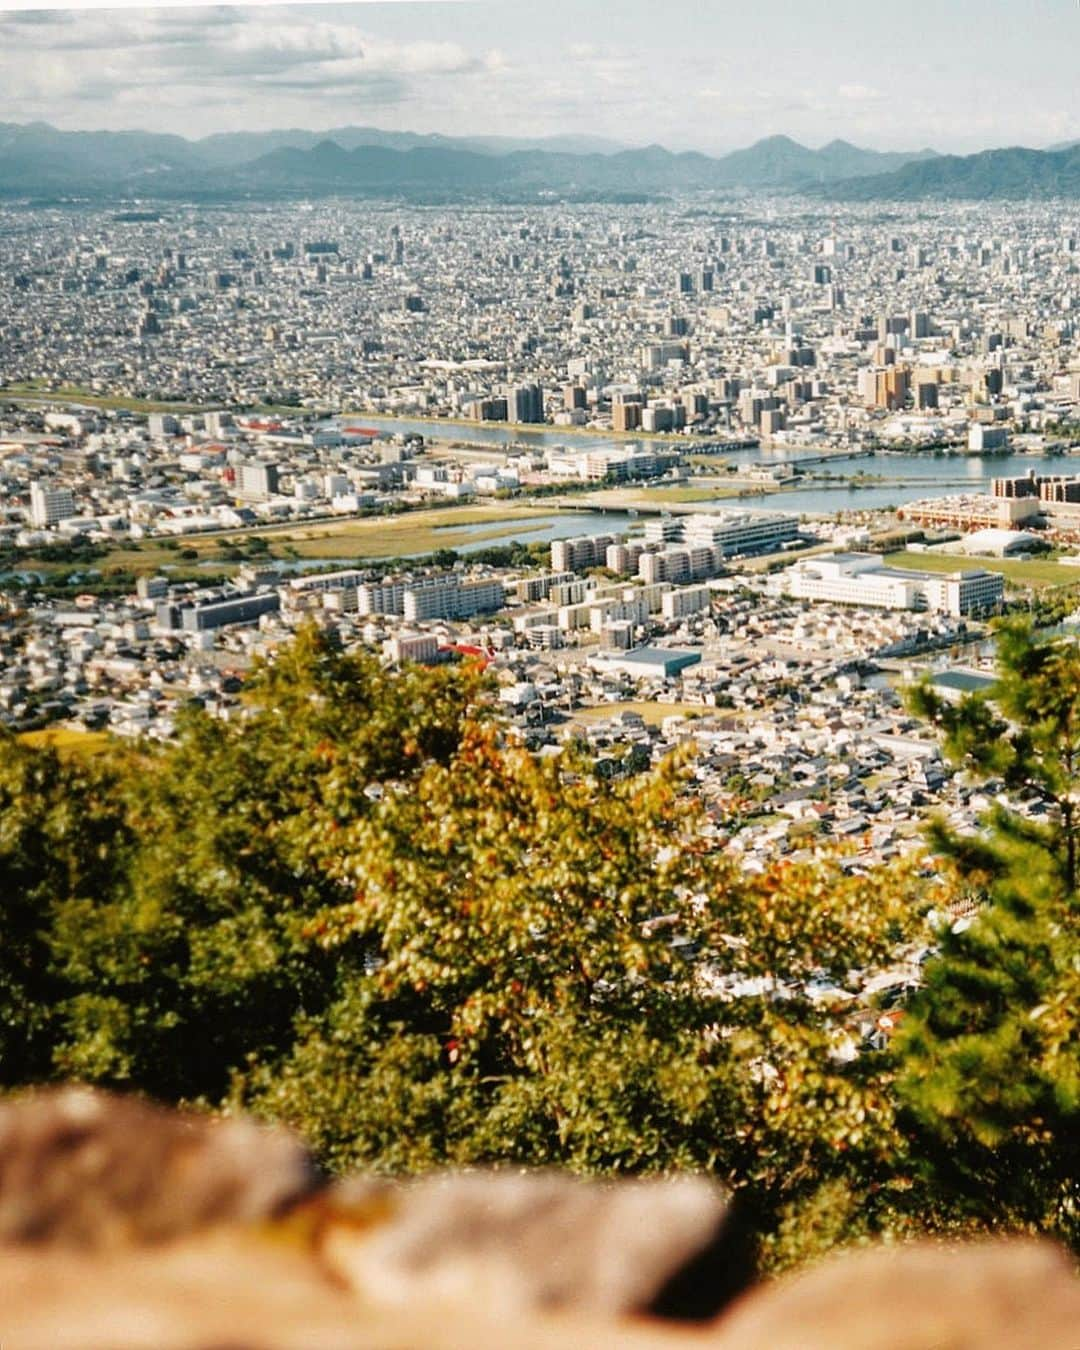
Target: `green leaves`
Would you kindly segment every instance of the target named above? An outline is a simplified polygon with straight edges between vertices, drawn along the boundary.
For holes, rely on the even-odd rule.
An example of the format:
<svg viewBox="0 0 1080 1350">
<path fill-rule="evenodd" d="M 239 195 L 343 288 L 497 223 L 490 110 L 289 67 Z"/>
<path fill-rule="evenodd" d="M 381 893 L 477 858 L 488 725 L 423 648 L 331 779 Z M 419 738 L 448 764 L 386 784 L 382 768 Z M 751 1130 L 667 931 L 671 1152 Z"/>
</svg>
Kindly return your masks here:
<svg viewBox="0 0 1080 1350">
<path fill-rule="evenodd" d="M 943 727 L 948 753 L 980 774 L 998 776 L 1037 809 L 1030 817 L 997 802 L 989 811 L 980 837 L 957 837 L 938 824 L 931 841 L 950 860 L 960 880 L 980 892 L 984 906 L 973 922 L 942 929 L 939 958 L 926 967 L 926 984 L 896 1042 L 900 1065 L 898 1089 L 905 1125 L 912 1132 L 923 1170 L 941 1202 L 981 1222 L 1055 1234 L 1075 1243 L 1080 1240 L 1075 1201 L 1080 1167 L 1080 1028 L 1078 1017 L 1077 792 L 1080 787 L 1080 647 L 1074 639 L 1040 637 L 1028 625 L 1013 622 L 1000 632 L 998 679 L 989 702 L 969 699 L 944 709 L 926 689 L 915 695 L 914 706 Z"/>
<path fill-rule="evenodd" d="M 66 986 L 58 976 L 52 950 L 52 932 L 68 905 L 85 908 L 110 895 L 122 874 L 131 840 L 115 796 L 118 775 L 98 760 L 61 759 L 54 751 L 28 748 L 6 733 L 0 733 L 0 1083 L 11 1085 L 39 1079 L 50 1073 L 51 1048 L 58 1033 L 58 1011 Z"/>
<path fill-rule="evenodd" d="M 746 1193 L 763 1231 L 785 1222 L 784 1253 L 795 1252 L 801 1208 L 815 1214 L 822 1187 L 842 1182 L 866 1229 L 886 1223 L 905 1161 L 891 1106 L 891 1067 L 880 1054 L 851 1060 L 861 1035 L 843 991 L 854 973 L 885 961 L 917 930 L 932 896 L 917 866 L 850 875 L 840 854 L 747 876 L 712 842 L 695 795 L 689 747 L 655 766 L 605 779 L 581 749 L 536 758 L 498 718 L 485 678 L 469 667 L 389 673 L 368 657 L 339 651 L 311 627 L 253 672 L 242 718 L 224 723 L 189 711 L 175 741 L 84 776 L 51 760 L 21 759 L 0 825 L 27 895 L 49 897 L 27 928 L 35 983 L 3 1005 L 43 1017 L 33 1070 L 125 1084 L 167 1099 L 244 1105 L 299 1127 L 329 1167 L 418 1170 L 448 1163 L 558 1164 L 589 1172 L 709 1169 Z M 816 981 L 840 993 L 811 999 L 806 985 Z"/>
</svg>

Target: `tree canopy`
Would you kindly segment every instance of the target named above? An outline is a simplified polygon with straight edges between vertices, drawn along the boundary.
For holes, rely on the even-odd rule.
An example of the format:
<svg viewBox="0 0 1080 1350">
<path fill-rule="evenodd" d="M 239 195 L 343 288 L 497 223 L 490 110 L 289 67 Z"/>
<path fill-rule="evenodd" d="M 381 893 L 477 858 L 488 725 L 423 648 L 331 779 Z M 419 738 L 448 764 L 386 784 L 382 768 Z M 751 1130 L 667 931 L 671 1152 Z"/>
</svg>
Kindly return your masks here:
<svg viewBox="0 0 1080 1350">
<path fill-rule="evenodd" d="M 1076 1244 L 1080 1236 L 1080 998 L 1080 908 L 1077 893 L 1077 808 L 1080 803 L 1080 646 L 1074 637 L 1039 634 L 1026 622 L 1011 621 L 1000 628 L 997 683 L 988 691 L 949 705 L 926 686 L 913 693 L 912 706 L 940 726 L 947 754 L 974 777 L 1006 789 L 1014 806 L 996 798 L 978 835 L 956 834 L 939 822 L 933 829 L 933 845 L 983 903 L 975 917 L 941 929 L 939 958 L 928 966 L 925 988 L 916 1000 L 896 1049 L 901 1059 L 900 1098 L 917 1139 L 917 1150 L 941 1200 L 983 1223 L 1059 1234 Z"/>
<path fill-rule="evenodd" d="M 987 835 L 958 840 L 939 829 L 934 846 L 954 867 L 938 874 L 924 859 L 863 870 L 828 849 L 749 873 L 719 844 L 694 791 L 691 749 L 607 775 L 578 747 L 534 755 L 515 737 L 476 666 L 390 671 L 368 656 L 344 652 L 311 627 L 252 672 L 241 715 L 226 721 L 188 710 L 173 742 L 84 762 L 4 740 L 0 777 L 0 1079 L 6 1086 L 71 1076 L 220 1110 L 243 1106 L 299 1127 L 329 1168 L 414 1171 L 449 1163 L 561 1164 L 585 1172 L 708 1170 L 739 1191 L 777 1265 L 864 1233 L 972 1223 L 1011 1223 L 1069 1233 L 1076 1101 L 1074 862 L 1070 865 L 1073 705 L 1080 693 L 1075 653 L 1011 628 L 1002 637 L 1002 680 L 992 699 L 947 706 L 923 689 L 918 708 L 939 724 L 949 752 L 1039 806 L 1020 813 L 996 806 Z M 890 1050 L 866 1038 L 866 1013 L 848 994 L 923 932 L 926 912 L 965 887 L 984 905 L 968 929 L 946 928 L 902 1037 Z"/>
</svg>

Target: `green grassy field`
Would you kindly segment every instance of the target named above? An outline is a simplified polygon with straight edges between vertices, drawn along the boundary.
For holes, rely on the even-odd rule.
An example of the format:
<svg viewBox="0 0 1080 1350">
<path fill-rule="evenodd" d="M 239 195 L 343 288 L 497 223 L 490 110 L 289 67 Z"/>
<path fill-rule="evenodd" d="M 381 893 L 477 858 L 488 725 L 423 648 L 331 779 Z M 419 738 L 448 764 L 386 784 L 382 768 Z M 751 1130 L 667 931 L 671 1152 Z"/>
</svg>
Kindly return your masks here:
<svg viewBox="0 0 1080 1350">
<path fill-rule="evenodd" d="M 103 571 L 121 567 L 140 575 L 168 568 L 172 575 L 206 575 L 199 563 L 215 563 L 215 569 L 231 574 L 240 564 L 224 555 L 234 545 L 242 549 L 254 538 L 264 539 L 268 547 L 264 554 L 249 554 L 251 561 L 334 558 L 378 559 L 434 552 L 473 543 L 526 541 L 529 534 L 544 527 L 536 517 L 552 514 L 546 509 L 500 505 L 487 507 L 455 507 L 413 512 L 397 517 L 350 518 L 307 526 L 292 524 L 245 531 L 233 530 L 181 537 L 178 549 L 164 548 L 159 540 L 149 540 L 137 550 L 125 545 L 110 551 L 105 557 L 89 565 Z M 34 570 L 57 571 L 58 565 L 25 563 Z M 192 550 L 199 556 L 194 559 L 181 559 L 180 550 Z M 489 523 L 491 529 L 468 529 Z"/>
<path fill-rule="evenodd" d="M 174 548 L 157 539 L 119 545 L 99 557 L 73 561 L 42 561 L 29 552 L 11 565 L 18 570 L 38 573 L 51 582 L 69 584 L 71 578 L 93 571 L 106 577 L 120 571 L 136 576 L 164 573 L 176 581 L 203 581 L 218 576 L 233 576 L 244 563 L 307 560 L 377 560 L 427 554 L 468 545 L 526 543 L 553 513 L 548 506 L 499 505 L 438 508 L 412 512 L 396 517 L 349 518 L 304 526 L 295 523 L 244 530 L 236 529 L 179 537 Z M 265 549 L 251 549 L 253 540 L 265 541 Z M 88 578 L 87 589 L 94 589 Z"/>
<path fill-rule="evenodd" d="M 628 502 L 635 501 L 648 504 L 662 504 L 671 502 L 683 504 L 738 497 L 739 488 L 724 484 L 709 486 L 685 486 L 666 488 L 646 488 L 625 492 L 625 498 Z"/>
<path fill-rule="evenodd" d="M 953 572 L 958 570 L 980 568 L 999 573 L 1010 583 L 1020 586 L 1046 587 L 1064 585 L 1080 585 L 1080 569 L 1044 559 L 1020 560 L 969 557 L 965 555 L 915 552 L 904 551 L 887 555 L 885 561 L 891 566 L 903 569 L 933 572 Z"/>
<path fill-rule="evenodd" d="M 639 713 L 647 725 L 659 725 L 668 716 L 685 716 L 689 721 L 717 711 L 700 705 L 681 703 L 665 703 L 631 700 L 578 709 L 573 712 L 572 720 L 591 723 L 609 720 L 624 712 Z"/>
<path fill-rule="evenodd" d="M 117 396 L 100 395 L 90 391 L 68 386 L 55 390 L 48 389 L 42 380 L 9 384 L 0 389 L 0 399 L 6 398 L 47 402 L 76 402 L 105 410 L 122 410 L 147 413 L 154 412 L 172 412 L 179 413 L 194 412 L 221 406 L 216 404 L 173 403 Z"/>
<path fill-rule="evenodd" d="M 484 515 L 473 521 L 459 518 L 440 524 L 433 523 L 426 517 L 374 522 L 352 521 L 350 529 L 333 529 L 329 532 L 299 531 L 294 527 L 288 533 L 291 546 L 299 557 L 309 559 L 328 557 L 386 558 L 428 553 L 441 549 L 452 549 L 467 544 L 509 542 L 515 539 L 526 541 L 529 533 L 543 529 L 543 523 L 528 519 L 524 513 L 512 522 L 507 522 L 503 512 Z M 491 528 L 478 530 L 465 527 L 491 520 Z"/>
<path fill-rule="evenodd" d="M 64 727 L 57 727 L 22 733 L 19 738 L 24 744 L 37 748 L 51 748 L 62 754 L 94 755 L 102 753 L 112 745 L 112 739 L 107 733 L 85 731 Z"/>
</svg>

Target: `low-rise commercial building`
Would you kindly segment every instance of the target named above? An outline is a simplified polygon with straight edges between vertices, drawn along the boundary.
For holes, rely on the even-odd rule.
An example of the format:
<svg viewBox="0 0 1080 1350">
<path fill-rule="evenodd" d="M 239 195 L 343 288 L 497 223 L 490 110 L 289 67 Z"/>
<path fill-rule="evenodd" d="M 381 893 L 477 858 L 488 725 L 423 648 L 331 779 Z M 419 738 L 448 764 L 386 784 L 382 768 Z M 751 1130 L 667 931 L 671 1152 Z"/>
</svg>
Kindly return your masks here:
<svg viewBox="0 0 1080 1350">
<path fill-rule="evenodd" d="M 802 560 L 769 580 L 769 591 L 776 596 L 788 595 L 793 598 L 865 607 L 905 610 L 930 610 L 958 617 L 988 612 L 1000 605 L 1004 594 L 1004 581 L 1001 575 L 980 569 L 962 570 L 948 574 L 904 570 L 885 566 L 876 554 L 826 554 Z"/>
</svg>

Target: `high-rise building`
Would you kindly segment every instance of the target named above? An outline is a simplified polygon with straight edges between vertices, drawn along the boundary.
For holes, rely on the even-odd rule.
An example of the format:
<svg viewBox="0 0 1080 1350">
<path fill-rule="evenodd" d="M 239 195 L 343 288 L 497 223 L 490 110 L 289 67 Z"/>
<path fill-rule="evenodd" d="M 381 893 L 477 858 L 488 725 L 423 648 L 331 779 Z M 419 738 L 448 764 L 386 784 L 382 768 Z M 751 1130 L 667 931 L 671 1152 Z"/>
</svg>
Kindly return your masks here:
<svg viewBox="0 0 1080 1350">
<path fill-rule="evenodd" d="M 639 429 L 642 423 L 642 404 L 638 402 L 631 402 L 617 401 L 612 406 L 612 420 L 613 430 L 621 432 L 633 431 Z"/>
<path fill-rule="evenodd" d="M 501 580 L 493 579 L 463 581 L 456 576 L 423 578 L 404 589 L 403 614 L 406 621 L 415 622 L 436 619 L 457 619 L 501 609 L 505 603 L 505 590 Z"/>
<path fill-rule="evenodd" d="M 542 387 L 537 383 L 508 388 L 506 396 L 507 406 L 507 420 L 516 423 L 540 423 L 544 421 L 544 397 Z"/>
<path fill-rule="evenodd" d="M 660 370 L 671 361 L 687 362 L 689 358 L 687 343 L 675 341 L 662 341 L 643 345 L 640 350 L 640 361 L 643 368 L 651 371 Z"/>
<path fill-rule="evenodd" d="M 279 473 L 277 465 L 260 461 L 256 461 L 240 465 L 238 472 L 238 495 L 251 500 L 267 500 L 278 493 L 279 483 Z"/>
<path fill-rule="evenodd" d="M 30 498 L 31 520 L 33 525 L 40 528 L 46 528 L 77 515 L 73 494 L 70 488 L 61 486 L 55 487 L 35 481 L 30 487 Z"/>
<path fill-rule="evenodd" d="M 600 534 L 593 536 L 582 536 L 570 539 L 554 540 L 551 545 L 551 571 L 577 573 L 592 567 L 605 565 L 607 548 L 622 540 L 611 534 Z"/>
<path fill-rule="evenodd" d="M 890 364 L 876 369 L 860 372 L 859 387 L 866 406 L 896 411 L 904 409 L 910 389 L 910 370 L 905 366 Z"/>
</svg>

